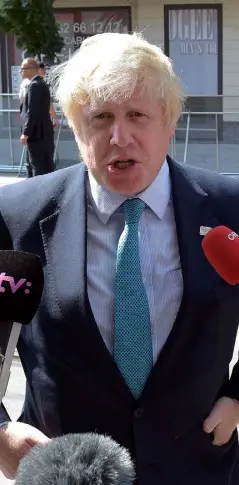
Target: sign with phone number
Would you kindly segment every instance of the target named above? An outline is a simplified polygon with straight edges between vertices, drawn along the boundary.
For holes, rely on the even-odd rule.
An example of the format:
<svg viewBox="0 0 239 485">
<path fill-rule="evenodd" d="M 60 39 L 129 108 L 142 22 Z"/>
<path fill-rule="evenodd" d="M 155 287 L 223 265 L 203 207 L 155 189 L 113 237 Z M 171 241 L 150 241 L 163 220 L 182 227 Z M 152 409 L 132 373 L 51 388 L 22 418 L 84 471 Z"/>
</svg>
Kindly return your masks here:
<svg viewBox="0 0 239 485">
<path fill-rule="evenodd" d="M 99 34 L 105 32 L 120 33 L 124 32 L 128 32 L 128 26 L 124 25 L 124 21 L 122 18 L 118 20 L 113 18 L 109 19 L 87 23 L 84 21 L 80 23 L 78 22 L 71 23 L 69 22 L 62 22 L 59 27 L 59 34 L 64 35 L 68 34 L 73 30 L 74 34 L 85 34 L 92 35 Z"/>
<path fill-rule="evenodd" d="M 92 12 L 91 10 L 90 15 L 87 11 L 81 14 L 82 21 L 78 22 L 73 14 L 72 15 L 56 14 L 56 18 L 59 26 L 59 32 L 64 41 L 64 47 L 59 56 L 61 61 L 66 60 L 72 55 L 75 49 L 79 48 L 82 42 L 88 37 L 106 32 L 119 33 L 127 33 L 129 30 L 129 19 L 127 13 L 123 14 L 108 12 L 106 12 L 103 17 L 102 12 Z"/>
</svg>

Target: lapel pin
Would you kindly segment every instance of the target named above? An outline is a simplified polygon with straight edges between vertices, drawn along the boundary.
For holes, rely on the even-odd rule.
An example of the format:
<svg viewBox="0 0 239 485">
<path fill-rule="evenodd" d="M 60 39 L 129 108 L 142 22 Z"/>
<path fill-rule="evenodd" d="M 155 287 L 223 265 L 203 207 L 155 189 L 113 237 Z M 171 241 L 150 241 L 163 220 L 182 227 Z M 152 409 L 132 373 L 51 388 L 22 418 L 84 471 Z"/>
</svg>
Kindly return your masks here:
<svg viewBox="0 0 239 485">
<path fill-rule="evenodd" d="M 205 236 L 211 229 L 211 227 L 204 226 L 200 226 L 200 234 L 201 236 Z"/>
</svg>

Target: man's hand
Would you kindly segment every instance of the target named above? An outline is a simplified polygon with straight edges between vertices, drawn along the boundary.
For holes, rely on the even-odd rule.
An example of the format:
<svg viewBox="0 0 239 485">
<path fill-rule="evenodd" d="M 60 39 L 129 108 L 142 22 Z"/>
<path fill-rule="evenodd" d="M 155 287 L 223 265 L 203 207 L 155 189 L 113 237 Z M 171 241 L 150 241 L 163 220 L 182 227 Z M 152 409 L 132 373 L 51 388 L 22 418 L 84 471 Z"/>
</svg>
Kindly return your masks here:
<svg viewBox="0 0 239 485">
<path fill-rule="evenodd" d="M 28 136 L 22 134 L 20 138 L 20 143 L 25 146 L 27 144 Z"/>
<path fill-rule="evenodd" d="M 236 428 L 239 423 L 239 402 L 227 397 L 223 397 L 216 402 L 209 416 L 204 422 L 203 428 L 206 433 L 213 433 L 214 437 L 213 444 L 219 446 L 225 444 L 229 441 L 231 437 L 233 432 Z"/>
<path fill-rule="evenodd" d="M 15 477 L 20 460 L 26 455 L 27 455 L 34 446 L 40 444 L 45 444 L 50 440 L 45 435 L 35 428 L 26 424 L 20 423 L 12 423 L 12 422 L 0 428 L 0 470 L 2 471 L 6 478 L 13 480 Z"/>
</svg>

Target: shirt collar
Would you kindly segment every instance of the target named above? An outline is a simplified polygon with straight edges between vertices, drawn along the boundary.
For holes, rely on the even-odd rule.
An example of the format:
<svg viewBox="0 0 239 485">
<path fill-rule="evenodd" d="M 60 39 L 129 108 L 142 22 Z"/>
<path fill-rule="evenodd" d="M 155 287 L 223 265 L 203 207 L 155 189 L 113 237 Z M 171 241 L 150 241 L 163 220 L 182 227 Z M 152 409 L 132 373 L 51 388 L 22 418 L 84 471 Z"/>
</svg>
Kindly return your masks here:
<svg viewBox="0 0 239 485">
<path fill-rule="evenodd" d="M 144 201 L 147 206 L 162 220 L 170 199 L 171 188 L 168 162 L 165 160 L 157 176 L 148 188 L 137 196 L 139 198 Z M 123 203 L 128 198 L 112 192 L 111 192 L 105 187 L 97 183 L 92 174 L 88 171 L 88 177 L 87 192 L 88 198 L 96 213 L 102 223 L 106 224 L 111 216 Z"/>
</svg>

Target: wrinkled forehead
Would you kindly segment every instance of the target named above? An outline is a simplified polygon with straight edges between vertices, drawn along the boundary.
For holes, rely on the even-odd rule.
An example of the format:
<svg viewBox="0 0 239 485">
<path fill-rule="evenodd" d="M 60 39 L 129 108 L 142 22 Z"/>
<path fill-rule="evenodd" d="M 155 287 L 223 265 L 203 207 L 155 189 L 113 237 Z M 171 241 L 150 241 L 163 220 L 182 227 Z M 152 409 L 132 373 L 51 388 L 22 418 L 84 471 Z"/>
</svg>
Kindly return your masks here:
<svg viewBox="0 0 239 485">
<path fill-rule="evenodd" d="M 82 112 L 83 115 L 90 115 L 94 113 L 105 111 L 110 112 L 126 112 L 131 110 L 144 111 L 152 111 L 155 107 L 159 108 L 160 104 L 156 100 L 156 99 L 145 93 L 143 96 L 142 93 L 136 89 L 132 95 L 127 97 L 122 95 L 122 97 L 104 100 L 102 97 L 90 99 L 88 103 L 80 106 L 76 103 L 74 105 L 74 112 Z"/>
<path fill-rule="evenodd" d="M 152 103 L 152 98 L 147 95 L 144 96 L 140 94 L 135 93 L 131 96 L 126 98 L 122 96 L 122 98 L 115 99 L 111 100 L 110 99 L 105 101 L 101 99 L 97 99 L 85 105 L 85 107 L 89 112 L 96 111 L 104 109 L 109 110 L 117 110 L 126 111 L 130 109 L 136 109 L 141 110 L 148 108 L 149 110 Z M 157 103 L 154 101 L 154 105 Z"/>
</svg>

